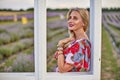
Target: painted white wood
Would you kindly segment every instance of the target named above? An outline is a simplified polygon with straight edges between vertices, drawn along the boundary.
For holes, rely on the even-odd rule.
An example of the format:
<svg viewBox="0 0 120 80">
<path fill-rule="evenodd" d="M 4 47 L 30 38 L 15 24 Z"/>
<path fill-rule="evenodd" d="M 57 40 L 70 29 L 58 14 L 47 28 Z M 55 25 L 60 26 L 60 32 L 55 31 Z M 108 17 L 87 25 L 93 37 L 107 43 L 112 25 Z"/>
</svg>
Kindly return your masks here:
<svg viewBox="0 0 120 80">
<path fill-rule="evenodd" d="M 35 76 L 34 73 L 0 73 L 0 80 L 35 80 Z"/>
<path fill-rule="evenodd" d="M 38 70 L 37 72 L 38 68 L 38 59 L 40 59 L 36 56 L 35 57 L 35 72 L 0 72 L 0 80 L 39 80 L 37 78 L 39 77 L 36 75 L 39 75 Z M 35 17 L 34 20 L 34 37 L 35 35 L 34 39 L 34 43 L 35 47 L 34 45 L 35 52 L 34 50 L 35 54 L 34 52 L 35 55 L 37 54 L 38 50 L 39 49 L 37 43 L 38 45 L 38 38 L 37 40 L 38 34 L 37 36 L 38 32 L 37 30 L 38 22 L 38 16 L 37 18 L 38 14 L 38 10 L 37 12 L 38 8 L 37 10 L 38 6 L 37 7 L 38 3 L 39 0 L 34 0 L 34 6 L 35 4 L 34 9 L 35 9 L 34 14 L 35 14 L 34 17 Z"/>
<path fill-rule="evenodd" d="M 100 73 L 101 57 L 101 0 L 90 0 L 90 38 L 92 45 L 92 56 L 93 54 L 92 59 L 93 57 L 92 64 L 92 72 L 88 73 L 78 72 L 80 73 L 74 72 L 64 73 L 48 72 L 47 73 L 46 66 L 47 66 L 46 59 L 47 61 L 46 57 L 47 53 L 46 54 L 47 48 L 46 50 L 47 46 L 46 48 L 47 41 L 46 36 L 46 20 L 47 22 L 46 17 L 46 0 L 39 0 L 38 3 L 39 4 L 38 8 L 39 14 L 38 19 L 39 23 L 38 34 L 39 40 L 38 45 L 39 49 L 38 53 L 39 59 L 39 67 L 38 65 L 39 71 L 39 75 L 37 75 L 38 79 L 41 80 L 74 80 L 72 79 L 77 80 L 100 80 Z"/>
<path fill-rule="evenodd" d="M 37 28 L 38 40 L 37 38 L 38 42 L 38 45 L 37 43 L 39 50 L 38 48 L 37 56 L 39 57 L 38 61 L 40 62 L 36 64 L 38 64 L 38 72 L 36 72 L 40 74 L 36 76 L 38 77 L 37 80 L 46 80 L 44 79 L 45 77 L 44 78 L 45 74 L 46 70 L 45 72 L 46 68 L 46 1 L 44 0 L 38 0 L 38 4 L 37 2 L 38 6 L 38 16 L 37 14 L 38 22 Z"/>
<path fill-rule="evenodd" d="M 38 74 L 41 72 L 39 66 L 41 65 L 37 64 L 42 62 L 39 62 L 39 57 L 40 59 L 39 55 L 40 53 L 39 49 L 41 49 L 40 46 L 41 45 L 37 45 L 42 43 L 39 43 L 39 24 L 40 26 L 39 18 L 40 20 L 39 15 L 40 14 L 39 9 L 40 5 L 37 3 L 41 3 L 39 1 L 41 0 L 34 0 L 34 44 L 35 42 L 34 47 L 34 52 L 35 56 L 34 54 L 35 58 L 35 80 L 39 80 L 40 75 Z"/>
<path fill-rule="evenodd" d="M 92 47 L 93 60 L 92 60 L 93 62 L 92 67 L 93 65 L 93 70 L 94 80 L 100 80 L 101 66 L 101 15 L 102 17 L 101 12 L 101 0 L 91 0 L 90 3 L 90 39 L 93 46 Z"/>
</svg>

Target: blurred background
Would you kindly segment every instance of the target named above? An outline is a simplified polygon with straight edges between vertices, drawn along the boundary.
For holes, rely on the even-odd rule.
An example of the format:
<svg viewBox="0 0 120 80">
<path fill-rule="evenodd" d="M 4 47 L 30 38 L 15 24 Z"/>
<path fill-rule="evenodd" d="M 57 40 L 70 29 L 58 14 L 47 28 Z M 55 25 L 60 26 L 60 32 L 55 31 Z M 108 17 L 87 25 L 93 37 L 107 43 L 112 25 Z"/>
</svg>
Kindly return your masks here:
<svg viewBox="0 0 120 80">
<path fill-rule="evenodd" d="M 34 72 L 34 0 L 0 0 L 0 72 Z"/>
<path fill-rule="evenodd" d="M 101 68 L 101 80 L 120 80 L 120 0 L 102 0 L 102 27 L 102 48 L 101 55 L 102 59 Z M 53 72 L 56 66 L 56 61 L 53 57 L 57 47 L 56 46 L 58 41 L 67 37 L 68 37 L 67 26 L 66 14 L 69 9 L 75 7 L 83 8 L 87 8 L 88 12 L 90 9 L 90 0 L 69 0 L 69 2 L 65 0 L 55 1 L 57 0 L 47 0 L 47 36 L 47 71 L 49 72 Z M 87 33 L 89 37 L 89 29 Z"/>
</svg>

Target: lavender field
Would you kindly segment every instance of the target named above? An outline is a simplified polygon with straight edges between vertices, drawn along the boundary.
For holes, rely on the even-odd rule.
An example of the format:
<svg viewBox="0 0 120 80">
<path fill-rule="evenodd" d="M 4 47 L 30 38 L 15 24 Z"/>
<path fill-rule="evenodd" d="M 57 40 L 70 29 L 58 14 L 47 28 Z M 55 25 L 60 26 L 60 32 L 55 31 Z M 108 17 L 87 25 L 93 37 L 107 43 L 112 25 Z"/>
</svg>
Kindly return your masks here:
<svg viewBox="0 0 120 80">
<path fill-rule="evenodd" d="M 3 21 L 7 21 L 14 20 L 15 16 L 17 19 L 18 20 L 22 20 L 20 19 L 24 16 L 28 18 L 29 19 L 33 19 L 34 15 L 33 12 L 13 12 L 1 11 L 0 14 L 0 22 Z"/>
<path fill-rule="evenodd" d="M 120 80 L 120 11 L 112 11 L 106 12 L 107 11 L 103 12 L 102 19 L 102 27 L 103 25 L 102 32 L 102 58 L 101 69 L 102 67 L 101 72 L 101 79 L 104 80 Z"/>
<path fill-rule="evenodd" d="M 0 12 L 0 72 L 34 72 L 34 16 L 33 12 Z M 22 18 L 24 16 L 25 23 L 23 25 Z"/>
<path fill-rule="evenodd" d="M 109 34 L 111 38 L 111 42 L 116 52 L 117 52 L 118 58 L 120 58 L 120 12 L 104 12 L 102 16 L 102 22 L 105 29 L 106 29 Z"/>
</svg>

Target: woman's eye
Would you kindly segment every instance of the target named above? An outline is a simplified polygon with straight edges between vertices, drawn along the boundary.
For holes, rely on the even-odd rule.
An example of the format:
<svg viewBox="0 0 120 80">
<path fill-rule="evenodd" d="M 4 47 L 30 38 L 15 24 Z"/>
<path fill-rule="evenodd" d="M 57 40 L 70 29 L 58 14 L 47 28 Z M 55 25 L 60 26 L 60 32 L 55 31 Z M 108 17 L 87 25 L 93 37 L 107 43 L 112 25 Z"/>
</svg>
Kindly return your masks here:
<svg viewBox="0 0 120 80">
<path fill-rule="evenodd" d="M 75 17 L 74 16 L 74 20 L 77 20 L 79 18 Z"/>
<path fill-rule="evenodd" d="M 72 18 L 70 17 L 67 19 L 70 20 Z"/>
<path fill-rule="evenodd" d="M 73 19 L 74 20 L 78 20 L 78 18 L 76 17 L 71 17 L 71 15 L 68 19 L 68 20 Z"/>
</svg>

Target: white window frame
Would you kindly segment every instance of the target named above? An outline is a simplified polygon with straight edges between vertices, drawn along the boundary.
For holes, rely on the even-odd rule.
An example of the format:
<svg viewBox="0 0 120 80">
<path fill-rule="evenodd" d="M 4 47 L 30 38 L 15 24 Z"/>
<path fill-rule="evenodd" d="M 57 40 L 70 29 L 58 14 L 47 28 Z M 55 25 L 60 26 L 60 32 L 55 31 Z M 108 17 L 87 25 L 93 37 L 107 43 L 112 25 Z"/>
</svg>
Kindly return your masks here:
<svg viewBox="0 0 120 80">
<path fill-rule="evenodd" d="M 48 73 L 46 69 L 46 54 L 47 56 L 46 47 L 47 42 L 46 35 L 46 0 L 34 0 L 34 18 L 34 45 L 35 63 L 35 72 L 31 73 L 18 73 L 20 72 L 14 73 L 0 73 L 0 80 L 33 80 L 74 80 L 72 79 L 77 80 L 100 80 L 101 62 L 101 0 L 90 0 L 90 39 L 93 46 L 92 45 L 93 63 L 92 65 L 95 66 L 92 69 L 93 72 L 87 73 L 87 74 L 83 72 L 81 73 L 74 72 L 66 73 L 60 73 L 50 72 Z"/>
<path fill-rule="evenodd" d="M 100 67 L 101 63 L 101 0 L 90 0 L 90 38 L 92 46 L 92 56 L 93 54 L 92 59 L 93 59 L 92 66 L 93 66 L 92 69 L 92 74 L 91 72 L 86 74 L 87 73 L 81 72 L 77 72 L 61 73 L 51 72 L 47 72 L 47 67 L 46 69 L 47 63 L 46 64 L 47 60 L 46 62 L 47 51 L 46 47 L 47 43 L 46 34 L 47 31 L 46 30 L 47 26 L 46 28 L 46 0 L 38 0 L 38 5 L 37 3 L 38 9 L 38 14 L 39 12 L 38 18 L 39 24 L 38 22 L 39 27 L 37 27 L 38 29 L 37 28 L 38 34 L 38 44 L 39 50 L 38 54 L 39 58 L 38 72 L 36 73 L 40 73 L 37 76 L 37 80 L 74 80 L 72 79 L 77 80 L 100 80 L 101 66 Z"/>
<path fill-rule="evenodd" d="M 38 66 L 37 62 L 38 63 L 37 53 L 38 51 L 37 40 L 38 34 L 37 36 L 38 32 L 37 34 L 38 21 L 36 20 L 38 20 L 37 15 L 38 17 L 38 10 L 37 12 L 38 8 L 37 10 L 38 6 L 35 5 L 38 5 L 38 0 L 34 0 L 34 15 L 35 13 L 34 18 L 34 54 L 36 55 L 34 60 L 35 62 L 35 72 L 0 72 L 0 80 L 37 80 L 37 76 L 38 72 L 37 74 L 38 70 L 37 72 Z"/>
</svg>

